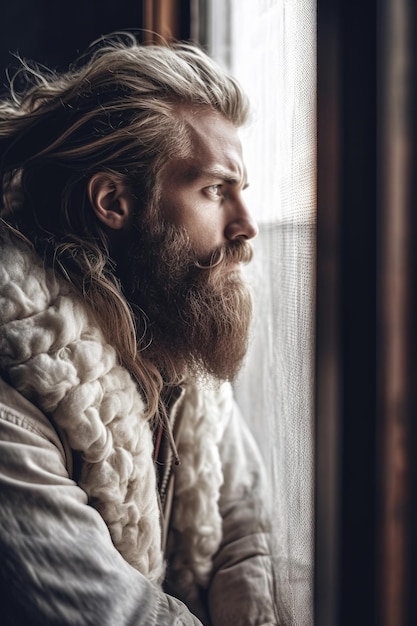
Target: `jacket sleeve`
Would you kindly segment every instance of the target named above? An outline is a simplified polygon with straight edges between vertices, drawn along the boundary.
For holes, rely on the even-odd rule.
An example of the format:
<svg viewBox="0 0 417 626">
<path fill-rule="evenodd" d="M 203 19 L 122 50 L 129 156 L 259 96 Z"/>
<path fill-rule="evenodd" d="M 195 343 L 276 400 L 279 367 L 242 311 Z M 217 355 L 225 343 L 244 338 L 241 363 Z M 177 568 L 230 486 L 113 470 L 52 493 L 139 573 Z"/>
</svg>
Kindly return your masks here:
<svg viewBox="0 0 417 626">
<path fill-rule="evenodd" d="M 274 626 L 278 624 L 275 607 L 272 560 L 270 546 L 270 520 L 267 507 L 269 502 L 266 477 L 262 459 L 256 444 L 235 403 L 229 412 L 230 417 L 220 444 L 220 452 L 222 460 L 224 480 L 219 503 L 222 520 L 222 542 L 213 562 L 213 574 L 208 596 L 210 615 L 213 626 Z"/>
<path fill-rule="evenodd" d="M 57 434 L 42 414 L 35 420 L 20 411 L 11 410 L 0 403 L 0 587 L 2 610 L 1 623 L 7 626 L 70 626 L 80 625 L 103 626 L 161 626 L 168 625 L 197 626 L 201 624 L 182 603 L 164 593 L 128 564 L 113 545 L 107 527 L 98 512 L 87 504 L 87 496 L 68 475 L 63 448 Z"/>
</svg>

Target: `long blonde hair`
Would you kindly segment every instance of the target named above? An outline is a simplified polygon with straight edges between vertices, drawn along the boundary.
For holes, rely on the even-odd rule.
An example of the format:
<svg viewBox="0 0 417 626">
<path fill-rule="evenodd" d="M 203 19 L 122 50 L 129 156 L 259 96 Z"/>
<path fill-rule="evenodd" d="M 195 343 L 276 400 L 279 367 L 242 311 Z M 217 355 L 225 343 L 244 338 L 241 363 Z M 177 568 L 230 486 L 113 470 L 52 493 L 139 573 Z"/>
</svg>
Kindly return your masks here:
<svg viewBox="0 0 417 626">
<path fill-rule="evenodd" d="M 247 120 L 248 103 L 237 82 L 220 68 L 197 46 L 187 43 L 156 45 L 140 45 L 132 33 L 119 33 L 100 39 L 65 73 L 60 74 L 21 60 L 21 71 L 11 82 L 9 96 L 0 101 L 0 179 L 2 183 L 2 216 L 4 227 L 17 228 L 64 277 L 72 282 L 92 308 L 108 340 L 114 345 L 120 359 L 138 382 L 146 399 L 149 416 L 156 415 L 163 381 L 160 372 L 146 357 L 135 327 L 135 317 L 118 284 L 105 232 L 89 207 L 86 184 L 94 173 L 104 171 L 117 175 L 133 189 L 143 210 L 155 204 L 158 194 L 158 175 L 172 156 L 185 155 L 189 147 L 187 128 L 177 112 L 179 104 L 208 107 L 219 112 L 239 127 Z"/>
</svg>

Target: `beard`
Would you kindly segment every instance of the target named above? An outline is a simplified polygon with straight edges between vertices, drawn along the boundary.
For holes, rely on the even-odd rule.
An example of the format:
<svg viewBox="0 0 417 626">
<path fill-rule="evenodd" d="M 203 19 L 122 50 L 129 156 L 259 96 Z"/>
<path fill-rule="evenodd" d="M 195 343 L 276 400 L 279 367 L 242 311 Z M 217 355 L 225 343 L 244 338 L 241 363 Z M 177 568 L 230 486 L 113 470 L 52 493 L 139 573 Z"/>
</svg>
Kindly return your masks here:
<svg viewBox="0 0 417 626">
<path fill-rule="evenodd" d="M 219 381 L 235 379 L 241 367 L 247 351 L 252 312 L 252 300 L 250 291 L 236 264 L 247 264 L 252 258 L 252 246 L 245 240 L 237 240 L 213 251 L 209 258 L 200 259 L 193 249 L 184 229 L 154 220 L 132 228 L 131 240 L 117 266 L 117 274 L 126 297 L 134 313 L 136 322 L 139 351 L 156 366 L 167 383 L 185 376 L 197 378 L 214 378 Z"/>
</svg>

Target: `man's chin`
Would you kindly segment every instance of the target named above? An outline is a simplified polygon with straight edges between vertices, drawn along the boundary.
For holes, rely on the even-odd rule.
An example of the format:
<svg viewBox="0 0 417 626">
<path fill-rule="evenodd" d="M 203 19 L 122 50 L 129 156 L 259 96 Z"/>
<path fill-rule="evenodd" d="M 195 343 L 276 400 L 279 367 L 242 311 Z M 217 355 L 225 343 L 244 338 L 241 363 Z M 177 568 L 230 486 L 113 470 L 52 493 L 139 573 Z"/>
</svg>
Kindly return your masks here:
<svg viewBox="0 0 417 626">
<path fill-rule="evenodd" d="M 171 316 L 161 314 L 157 322 L 152 324 L 152 338 L 145 352 L 162 372 L 167 363 L 176 370 L 177 375 L 205 381 L 215 380 L 220 382 L 235 380 L 242 366 L 247 350 L 252 310 L 250 295 L 244 287 L 244 283 L 239 280 L 229 280 L 230 272 L 223 281 L 218 281 L 224 285 L 219 297 L 214 300 L 197 298 L 197 302 L 187 302 L 184 308 L 171 307 Z M 235 289 L 236 284 L 241 285 L 238 298 Z"/>
<path fill-rule="evenodd" d="M 241 368 L 246 352 L 252 308 L 250 293 L 242 274 L 241 266 L 250 260 L 251 248 L 243 243 L 223 250 L 207 267 L 191 261 L 194 256 L 186 235 L 168 228 L 165 242 L 152 241 L 150 236 L 144 241 L 135 241 L 130 255 L 130 262 L 126 259 L 119 275 L 130 305 L 135 312 L 141 352 L 158 368 L 167 382 L 184 374 L 201 379 L 234 380 Z"/>
</svg>

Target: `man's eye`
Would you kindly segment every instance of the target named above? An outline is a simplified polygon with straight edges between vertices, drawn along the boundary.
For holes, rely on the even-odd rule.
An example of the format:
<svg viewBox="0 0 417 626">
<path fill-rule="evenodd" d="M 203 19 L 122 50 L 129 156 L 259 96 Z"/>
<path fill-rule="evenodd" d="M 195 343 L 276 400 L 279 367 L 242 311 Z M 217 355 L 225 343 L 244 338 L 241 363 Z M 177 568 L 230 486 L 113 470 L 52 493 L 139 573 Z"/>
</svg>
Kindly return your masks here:
<svg viewBox="0 0 417 626">
<path fill-rule="evenodd" d="M 220 184 L 214 184 L 216 185 L 211 185 L 206 188 L 209 194 L 215 196 L 219 197 L 222 195 L 221 186 Z"/>
</svg>

